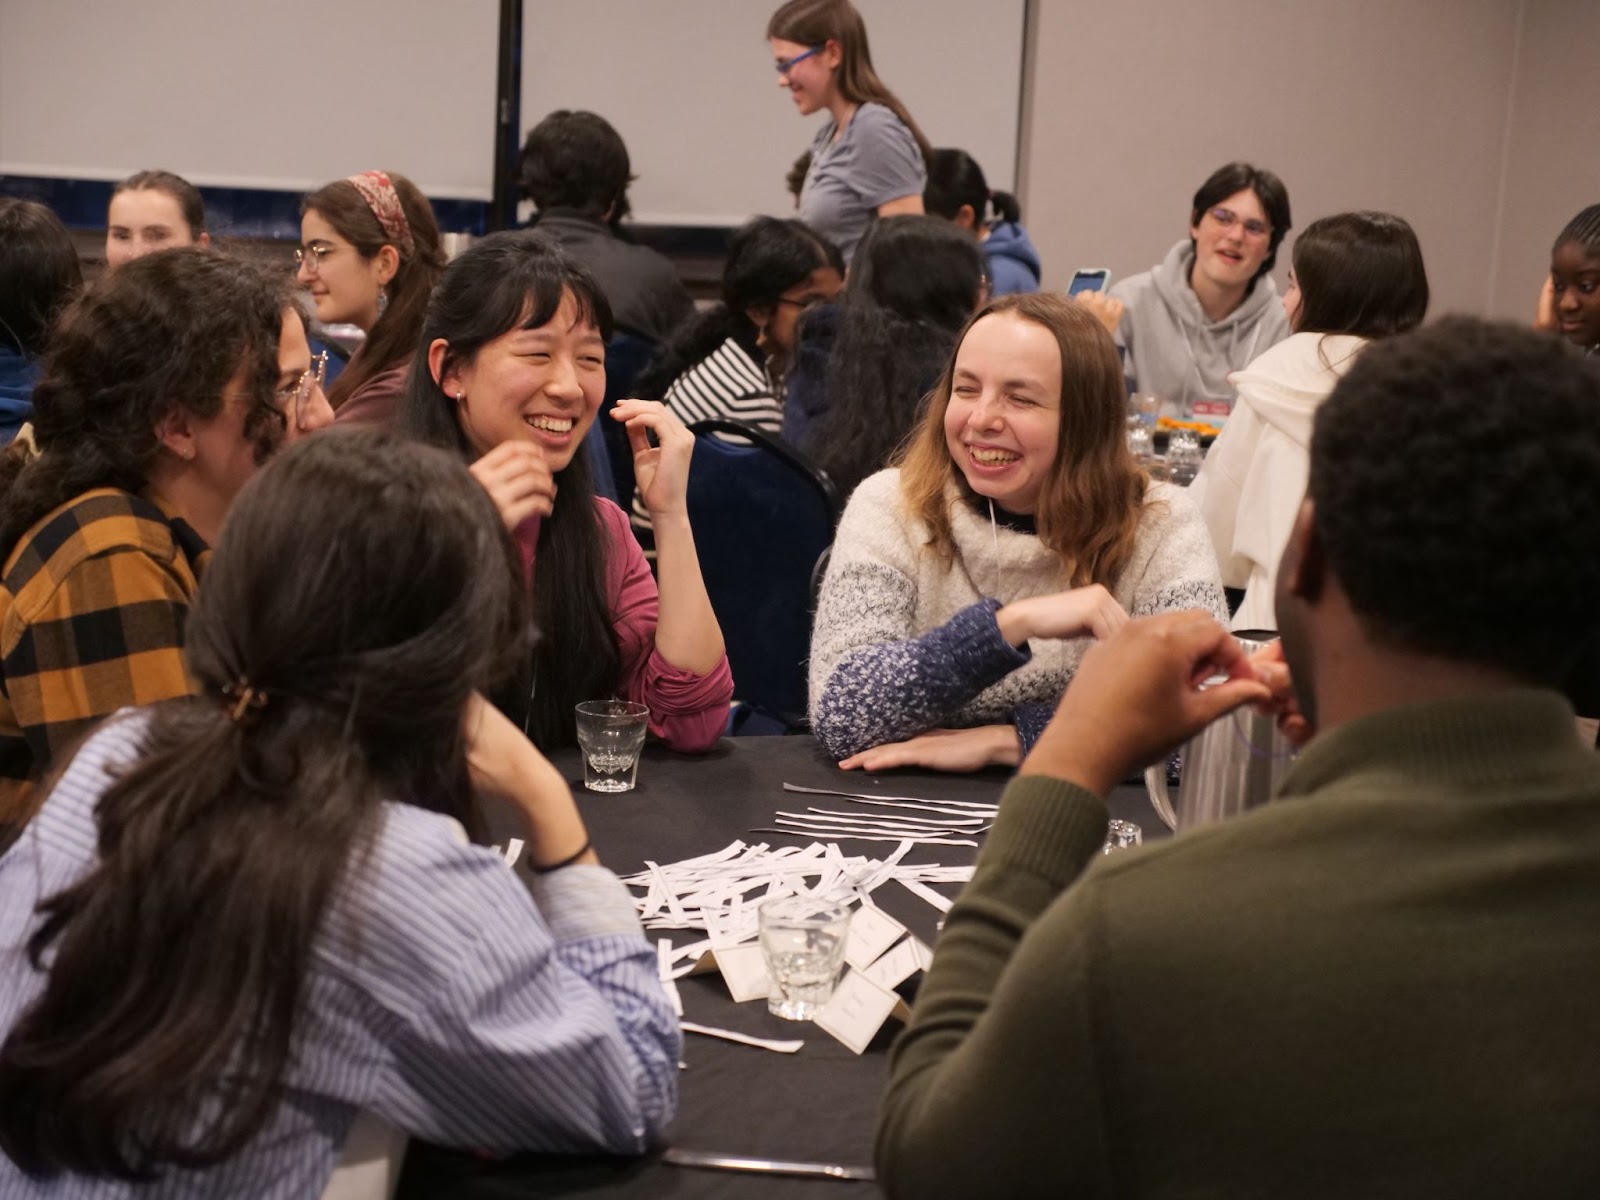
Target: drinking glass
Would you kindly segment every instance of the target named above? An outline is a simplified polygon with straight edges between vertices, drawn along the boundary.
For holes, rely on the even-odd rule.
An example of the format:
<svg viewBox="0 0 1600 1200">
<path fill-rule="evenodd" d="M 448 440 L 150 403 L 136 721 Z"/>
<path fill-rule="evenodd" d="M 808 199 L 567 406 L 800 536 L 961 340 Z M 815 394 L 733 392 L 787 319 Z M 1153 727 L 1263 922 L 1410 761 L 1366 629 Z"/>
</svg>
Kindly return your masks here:
<svg viewBox="0 0 1600 1200">
<path fill-rule="evenodd" d="M 1167 457 L 1170 465 L 1172 482 L 1181 486 L 1187 486 L 1198 474 L 1203 458 L 1199 440 L 1193 431 L 1181 429 L 1174 431 L 1169 442 Z"/>
<path fill-rule="evenodd" d="M 617 700 L 583 702 L 576 706 L 576 731 L 584 765 L 584 785 L 587 790 L 606 793 L 617 793 L 632 790 L 635 785 L 640 754 L 646 734 L 649 711 L 645 704 Z"/>
<path fill-rule="evenodd" d="M 1129 451 L 1137 464 L 1147 464 L 1153 458 L 1153 428 L 1130 416 L 1127 428 L 1127 442 Z"/>
<path fill-rule="evenodd" d="M 1136 823 L 1119 819 L 1112 819 L 1109 823 L 1108 830 L 1102 853 L 1106 854 L 1142 844 L 1142 828 Z"/>
<path fill-rule="evenodd" d="M 770 1013 L 788 1020 L 811 1020 L 831 997 L 841 970 L 851 912 L 849 906 L 798 896 L 766 901 L 758 909 L 759 938 L 770 984 L 768 1007 Z"/>
</svg>

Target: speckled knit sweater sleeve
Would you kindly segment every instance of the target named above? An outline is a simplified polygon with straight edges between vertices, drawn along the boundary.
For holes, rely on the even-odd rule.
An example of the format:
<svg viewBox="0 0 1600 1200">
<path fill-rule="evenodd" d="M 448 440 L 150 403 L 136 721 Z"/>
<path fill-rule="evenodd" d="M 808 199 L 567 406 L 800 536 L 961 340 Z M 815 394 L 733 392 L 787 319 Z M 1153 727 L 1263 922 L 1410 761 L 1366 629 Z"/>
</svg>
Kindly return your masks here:
<svg viewBox="0 0 1600 1200">
<path fill-rule="evenodd" d="M 810 671 L 811 721 L 817 738 L 836 759 L 886 742 L 903 740 L 948 723 L 977 694 L 1031 659 L 1030 650 L 1013 648 L 1001 636 L 995 618 L 999 601 L 971 596 L 945 610 L 954 614 L 934 628 L 917 629 L 918 571 L 926 535 L 919 522 L 908 520 L 898 504 L 898 472 L 870 476 L 853 494 L 837 534 L 814 625 Z"/>
<path fill-rule="evenodd" d="M 905 740 L 943 724 L 978 693 L 1030 659 L 1029 651 L 1012 648 L 1001 636 L 995 617 L 1000 603 L 986 599 L 959 612 L 944 625 L 919 636 L 865 646 L 850 654 L 832 673 L 812 709 L 814 733 L 836 760 L 886 742 Z"/>
<path fill-rule="evenodd" d="M 809 682 L 811 722 L 820 741 L 836 759 L 937 728 L 1010 723 L 1025 752 L 1044 728 L 1089 639 L 1038 640 L 1016 650 L 1000 634 L 995 615 L 1003 604 L 1064 589 L 1059 562 L 1033 535 L 991 528 L 988 522 L 958 506 L 952 514 L 958 561 L 946 569 L 927 546 L 928 530 L 902 503 L 897 470 L 870 476 L 854 493 L 839 527 L 814 622 Z M 1179 608 L 1201 607 L 1225 620 L 1226 607 L 1205 525 L 1183 491 L 1160 483 L 1153 488 L 1131 560 L 1113 590 L 1118 602 L 1135 618 Z"/>
</svg>

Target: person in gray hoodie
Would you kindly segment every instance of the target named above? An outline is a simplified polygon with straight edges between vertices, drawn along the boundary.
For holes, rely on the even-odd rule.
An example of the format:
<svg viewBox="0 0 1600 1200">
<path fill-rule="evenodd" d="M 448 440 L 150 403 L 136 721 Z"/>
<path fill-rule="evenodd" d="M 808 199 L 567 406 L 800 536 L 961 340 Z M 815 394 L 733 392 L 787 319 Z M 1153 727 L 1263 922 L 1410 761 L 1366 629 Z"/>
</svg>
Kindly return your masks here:
<svg viewBox="0 0 1600 1200">
<path fill-rule="evenodd" d="M 1287 191 L 1276 174 L 1238 161 L 1216 170 L 1193 196 L 1189 236 L 1172 247 L 1160 265 L 1115 284 L 1108 295 L 1124 307 L 1114 336 L 1122 350 L 1130 391 L 1153 393 L 1176 405 L 1183 416 L 1195 414 L 1197 401 L 1227 401 L 1233 394 L 1226 377 L 1290 333 L 1271 274 L 1279 245 L 1292 225 Z M 1106 303 L 1095 298 L 1089 305 L 1098 309 Z"/>
<path fill-rule="evenodd" d="M 1405 332 L 1422 323 L 1430 295 L 1421 250 L 1413 229 L 1402 218 L 1379 212 L 1353 212 L 1322 218 L 1310 224 L 1294 245 L 1293 266 L 1282 306 L 1295 333 L 1228 377 L 1237 390 L 1235 409 L 1188 492 L 1205 519 L 1225 586 L 1246 590 L 1232 623 L 1236 630 L 1275 629 L 1274 588 L 1279 561 L 1306 488 L 1314 414 L 1369 341 Z"/>
</svg>

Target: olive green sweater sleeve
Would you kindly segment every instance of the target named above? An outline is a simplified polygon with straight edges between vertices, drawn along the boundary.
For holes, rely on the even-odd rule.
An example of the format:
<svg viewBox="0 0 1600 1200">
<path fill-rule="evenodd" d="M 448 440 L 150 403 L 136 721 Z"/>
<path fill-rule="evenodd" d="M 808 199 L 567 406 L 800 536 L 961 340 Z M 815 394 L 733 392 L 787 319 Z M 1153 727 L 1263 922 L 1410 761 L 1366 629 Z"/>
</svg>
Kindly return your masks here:
<svg viewBox="0 0 1600 1200">
<path fill-rule="evenodd" d="M 1097 931 L 1093 889 L 1067 889 L 1101 850 L 1109 817 L 1102 800 L 1081 788 L 1045 776 L 1022 776 L 1009 785 L 971 881 L 950 911 L 908 1027 L 892 1051 L 890 1079 L 880 1117 L 876 1154 L 880 1183 L 890 1197 L 1061 1196 L 1070 1180 L 1091 1193 L 1107 1177 L 1094 1061 L 1092 971 Z M 1038 1174 L 1039 1147 L 1051 1146 L 1052 1175 Z"/>
</svg>

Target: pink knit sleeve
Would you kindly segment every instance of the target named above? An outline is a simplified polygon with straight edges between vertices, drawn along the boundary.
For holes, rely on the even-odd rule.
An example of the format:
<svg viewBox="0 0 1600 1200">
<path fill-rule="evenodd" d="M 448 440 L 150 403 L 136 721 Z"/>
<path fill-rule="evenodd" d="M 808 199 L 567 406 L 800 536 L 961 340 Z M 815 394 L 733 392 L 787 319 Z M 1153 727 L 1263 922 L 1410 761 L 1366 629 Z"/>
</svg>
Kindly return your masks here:
<svg viewBox="0 0 1600 1200">
<path fill-rule="evenodd" d="M 733 694 L 733 680 L 725 654 L 711 673 L 701 676 L 668 663 L 654 647 L 659 605 L 659 593 L 648 563 L 629 528 L 627 515 L 609 499 L 596 499 L 601 523 L 611 547 L 609 578 L 612 616 L 622 664 L 618 693 L 624 698 L 646 704 L 650 710 L 649 729 L 673 750 L 700 754 L 712 748 L 724 731 Z"/>
</svg>

